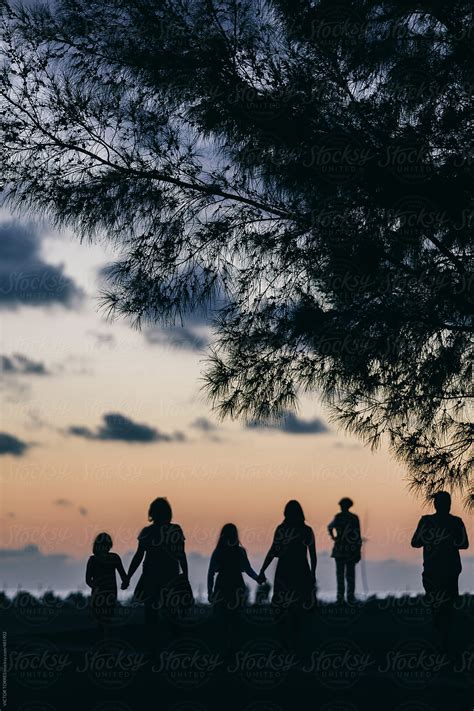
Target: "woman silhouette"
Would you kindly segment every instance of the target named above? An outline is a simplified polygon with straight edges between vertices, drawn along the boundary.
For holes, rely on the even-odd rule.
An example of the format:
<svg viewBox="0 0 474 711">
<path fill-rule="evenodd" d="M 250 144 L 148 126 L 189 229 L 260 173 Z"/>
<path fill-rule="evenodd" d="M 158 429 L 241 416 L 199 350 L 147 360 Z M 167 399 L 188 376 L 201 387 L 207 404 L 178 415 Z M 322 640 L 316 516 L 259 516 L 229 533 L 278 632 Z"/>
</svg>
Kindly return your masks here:
<svg viewBox="0 0 474 711">
<path fill-rule="evenodd" d="M 286 627 L 283 631 L 284 640 L 288 644 L 291 640 L 294 644 L 298 643 L 301 624 L 301 612 L 312 608 L 314 600 L 317 559 L 314 533 L 311 527 L 306 524 L 303 510 L 299 502 L 295 500 L 291 500 L 285 505 L 283 522 L 276 528 L 272 545 L 265 558 L 260 572 L 262 576 L 274 557 L 278 559 L 275 575 L 272 602 L 278 618 L 283 622 L 286 618 Z"/>
<path fill-rule="evenodd" d="M 152 523 L 141 531 L 138 537 L 138 548 L 131 561 L 127 577 L 131 579 L 143 559 L 143 570 L 135 591 L 135 598 L 145 603 L 145 624 L 152 637 L 157 620 L 159 612 L 165 610 L 171 611 L 176 599 L 174 592 L 177 588 L 180 571 L 187 581 L 188 575 L 188 568 L 184 542 L 185 538 L 180 526 L 171 522 L 172 518 L 172 510 L 167 498 L 158 497 L 149 505 L 148 518 Z"/>
<path fill-rule="evenodd" d="M 236 622 L 236 615 L 247 602 L 248 592 L 243 577 L 244 572 L 251 578 L 260 583 L 264 581 L 266 576 L 259 576 L 251 567 L 245 548 L 241 545 L 237 528 L 233 523 L 228 523 L 223 526 L 215 549 L 211 556 L 208 572 L 208 598 L 211 603 L 218 618 L 223 624 L 222 630 L 228 643 L 229 653 L 233 652 L 233 641 Z"/>
</svg>

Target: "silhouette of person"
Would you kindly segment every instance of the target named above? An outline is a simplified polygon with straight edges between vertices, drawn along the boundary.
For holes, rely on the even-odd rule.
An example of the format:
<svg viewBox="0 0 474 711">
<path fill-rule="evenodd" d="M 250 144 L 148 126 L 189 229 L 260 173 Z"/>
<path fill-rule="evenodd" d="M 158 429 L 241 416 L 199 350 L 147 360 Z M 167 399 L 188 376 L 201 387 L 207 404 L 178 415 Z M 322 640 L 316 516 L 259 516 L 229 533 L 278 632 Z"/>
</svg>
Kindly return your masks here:
<svg viewBox="0 0 474 711">
<path fill-rule="evenodd" d="M 143 565 L 142 574 L 139 580 L 134 593 L 135 599 L 145 603 L 145 623 L 150 640 L 154 640 L 156 626 L 161 612 L 166 611 L 172 616 L 177 610 L 172 609 L 176 604 L 176 597 L 174 593 L 181 573 L 188 581 L 188 568 L 185 550 L 185 538 L 182 530 L 179 525 L 172 523 L 172 508 L 166 498 L 160 497 L 151 502 L 147 516 L 152 524 L 142 529 L 138 537 L 138 547 L 131 561 L 127 577 L 131 579 L 142 561 Z"/>
<path fill-rule="evenodd" d="M 117 592 L 116 573 L 118 572 L 122 581 L 122 587 L 128 587 L 128 580 L 120 556 L 112 552 L 113 542 L 111 536 L 105 532 L 101 532 L 96 537 L 93 544 L 93 555 L 89 557 L 86 569 L 86 583 L 92 589 L 91 602 L 91 611 L 105 637 L 114 614 L 117 600 Z"/>
<path fill-rule="evenodd" d="M 314 531 L 305 522 L 304 512 L 299 502 L 291 499 L 285 506 L 283 522 L 276 527 L 272 544 L 261 567 L 260 575 L 264 575 L 265 571 L 274 558 L 278 559 L 275 573 L 272 603 L 277 621 L 281 622 L 281 631 L 284 645 L 298 647 L 300 640 L 303 620 L 302 613 L 313 607 L 316 585 L 316 574 L 317 558 Z"/>
<path fill-rule="evenodd" d="M 220 533 L 216 547 L 211 555 L 208 573 L 208 599 L 212 604 L 216 614 L 223 624 L 230 654 L 233 650 L 233 646 L 236 622 L 236 615 L 248 601 L 248 591 L 242 573 L 246 573 L 251 578 L 260 583 L 265 580 L 265 576 L 259 576 L 252 568 L 245 548 L 241 545 L 237 527 L 231 523 L 226 523 Z"/>
<path fill-rule="evenodd" d="M 347 600 L 349 604 L 355 602 L 355 565 L 361 560 L 361 547 L 362 543 L 359 520 L 358 516 L 348 511 L 353 505 L 353 501 L 347 496 L 338 501 L 341 511 L 337 513 L 327 527 L 334 544 L 331 556 L 335 559 L 337 584 L 337 602 L 342 603 L 345 599 L 345 589 L 347 584 Z"/>
<path fill-rule="evenodd" d="M 435 514 L 422 516 L 419 522 L 411 542 L 412 547 L 423 548 L 423 570 L 422 579 L 424 588 L 431 606 L 434 625 L 440 635 L 443 646 L 447 647 L 453 605 L 458 595 L 458 580 L 462 567 L 459 550 L 469 548 L 469 543 L 467 533 L 462 518 L 450 514 L 451 498 L 449 492 L 441 491 L 432 496 Z"/>
</svg>

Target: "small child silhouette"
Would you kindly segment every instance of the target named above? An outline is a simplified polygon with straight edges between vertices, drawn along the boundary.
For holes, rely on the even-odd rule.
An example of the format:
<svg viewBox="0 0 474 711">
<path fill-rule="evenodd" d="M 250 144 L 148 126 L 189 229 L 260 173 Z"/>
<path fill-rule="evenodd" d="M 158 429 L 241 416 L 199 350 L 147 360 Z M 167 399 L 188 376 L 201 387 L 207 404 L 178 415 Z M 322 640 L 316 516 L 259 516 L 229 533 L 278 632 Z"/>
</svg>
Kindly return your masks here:
<svg viewBox="0 0 474 711">
<path fill-rule="evenodd" d="M 129 584 L 120 556 L 111 551 L 113 544 L 111 536 L 105 532 L 97 534 L 93 544 L 93 554 L 88 561 L 86 571 L 86 583 L 92 588 L 91 605 L 92 613 L 104 634 L 113 617 L 117 600 L 117 594 L 116 571 L 120 575 L 122 582 L 121 589 L 126 589 Z"/>
</svg>

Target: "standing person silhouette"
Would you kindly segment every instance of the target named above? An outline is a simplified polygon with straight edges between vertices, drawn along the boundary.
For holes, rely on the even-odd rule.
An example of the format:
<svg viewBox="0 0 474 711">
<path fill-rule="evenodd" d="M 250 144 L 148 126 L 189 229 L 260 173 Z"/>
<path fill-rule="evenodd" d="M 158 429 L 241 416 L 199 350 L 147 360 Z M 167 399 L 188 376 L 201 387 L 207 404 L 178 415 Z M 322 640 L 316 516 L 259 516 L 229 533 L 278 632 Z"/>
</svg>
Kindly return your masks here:
<svg viewBox="0 0 474 711">
<path fill-rule="evenodd" d="M 247 601 L 248 593 L 242 573 L 245 573 L 254 580 L 261 583 L 265 580 L 265 576 L 259 576 L 251 566 L 245 548 L 241 545 L 237 527 L 231 523 L 226 523 L 220 533 L 216 547 L 211 556 L 208 572 L 208 599 L 212 604 L 217 617 L 222 624 L 222 629 L 228 644 L 227 655 L 233 653 L 235 630 L 238 619 L 238 614 Z"/>
<path fill-rule="evenodd" d="M 304 614 L 313 607 L 316 584 L 316 573 L 317 559 L 314 533 L 311 527 L 306 524 L 303 509 L 298 501 L 291 500 L 285 505 L 283 522 L 276 527 L 272 544 L 261 567 L 260 575 L 264 575 L 265 571 L 274 558 L 278 559 L 275 574 L 272 602 L 281 631 L 283 640 L 286 646 L 296 648 L 300 647 Z"/>
<path fill-rule="evenodd" d="M 334 542 L 333 550 L 331 556 L 335 559 L 336 565 L 337 591 L 337 600 L 339 604 L 345 601 L 345 589 L 347 584 L 347 602 L 350 604 L 355 602 L 355 565 L 361 560 L 361 547 L 362 543 L 359 518 L 348 510 L 353 506 L 353 501 L 347 496 L 338 501 L 341 511 L 337 513 L 327 527 L 330 536 Z"/>
<path fill-rule="evenodd" d="M 120 556 L 112 552 L 113 542 L 111 536 L 105 532 L 97 534 L 93 544 L 93 555 L 88 559 L 86 570 L 86 583 L 92 589 L 91 602 L 91 611 L 105 637 L 107 634 L 115 611 L 117 600 L 117 592 L 116 573 L 118 572 L 122 581 L 122 590 L 128 586 L 128 580 Z"/>
<path fill-rule="evenodd" d="M 449 629 L 451 622 L 453 605 L 458 595 L 458 580 L 462 567 L 459 550 L 469 548 L 469 543 L 467 533 L 462 518 L 450 514 L 451 498 L 449 492 L 441 491 L 432 496 L 435 514 L 422 516 L 419 522 L 411 542 L 412 547 L 423 548 L 423 570 L 422 579 L 427 598 L 431 605 L 434 625 L 440 635 L 442 645 L 445 649 L 448 645 Z"/>
<path fill-rule="evenodd" d="M 145 625 L 152 644 L 155 638 L 157 623 L 159 619 L 164 622 L 162 612 L 174 613 L 173 606 L 176 600 L 175 592 L 181 570 L 186 582 L 188 578 L 188 568 L 185 550 L 185 538 L 182 530 L 179 525 L 172 523 L 172 509 L 167 499 L 163 497 L 158 497 L 149 506 L 148 517 L 152 524 L 142 529 L 138 537 L 138 547 L 131 561 L 127 576 L 130 580 L 144 559 L 142 573 L 135 590 L 135 598 L 145 603 Z"/>
</svg>

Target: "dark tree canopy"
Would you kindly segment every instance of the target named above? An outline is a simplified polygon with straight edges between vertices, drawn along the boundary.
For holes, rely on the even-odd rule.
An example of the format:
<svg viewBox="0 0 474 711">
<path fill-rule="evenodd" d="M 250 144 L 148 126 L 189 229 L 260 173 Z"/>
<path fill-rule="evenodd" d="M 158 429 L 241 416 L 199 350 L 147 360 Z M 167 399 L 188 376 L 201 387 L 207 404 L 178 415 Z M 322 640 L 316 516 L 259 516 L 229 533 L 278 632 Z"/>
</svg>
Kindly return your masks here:
<svg viewBox="0 0 474 711">
<path fill-rule="evenodd" d="M 407 464 L 413 484 L 430 493 L 443 487 L 469 489 L 473 429 L 467 408 L 472 390 L 472 295 L 474 27 L 472 2 L 461 0 L 102 0 L 59 0 L 33 8 L 3 1 L 1 105 L 3 181 L 7 203 L 19 209 L 31 209 L 92 239 L 103 235 L 118 244 L 122 256 L 110 275 L 110 290 L 103 298 L 113 312 L 134 318 L 170 323 L 195 309 L 209 308 L 215 319 L 216 336 L 205 376 L 208 395 L 221 414 L 252 419 L 275 417 L 295 405 L 300 392 L 319 392 L 341 424 L 373 445 L 385 434 L 395 455 Z"/>
</svg>

